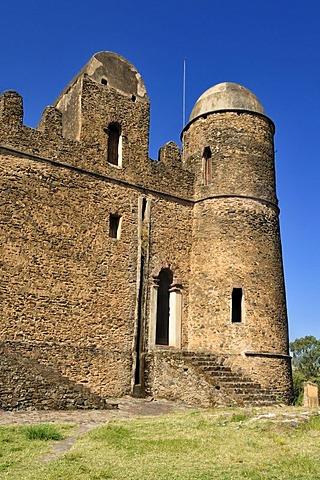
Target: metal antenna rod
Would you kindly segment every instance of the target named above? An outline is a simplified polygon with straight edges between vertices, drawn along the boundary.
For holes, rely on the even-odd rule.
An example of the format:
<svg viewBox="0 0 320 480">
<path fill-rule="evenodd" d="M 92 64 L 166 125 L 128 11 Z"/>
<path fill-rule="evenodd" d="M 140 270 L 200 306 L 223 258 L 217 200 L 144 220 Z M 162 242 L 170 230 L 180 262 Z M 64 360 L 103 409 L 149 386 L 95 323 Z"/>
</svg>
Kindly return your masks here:
<svg viewBox="0 0 320 480">
<path fill-rule="evenodd" d="M 183 129 L 186 123 L 186 58 L 184 59 L 183 70 L 183 125 L 182 127 Z"/>
</svg>

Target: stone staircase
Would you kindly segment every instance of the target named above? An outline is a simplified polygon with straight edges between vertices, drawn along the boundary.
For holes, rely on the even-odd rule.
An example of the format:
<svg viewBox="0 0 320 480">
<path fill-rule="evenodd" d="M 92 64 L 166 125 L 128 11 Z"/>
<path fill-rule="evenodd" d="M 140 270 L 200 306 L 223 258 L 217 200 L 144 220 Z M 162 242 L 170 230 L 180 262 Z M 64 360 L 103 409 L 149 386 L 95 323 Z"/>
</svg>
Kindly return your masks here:
<svg viewBox="0 0 320 480">
<path fill-rule="evenodd" d="M 209 353 L 180 352 L 183 358 L 185 363 L 191 365 L 198 370 L 200 374 L 204 376 L 206 380 L 213 388 L 221 393 L 229 406 L 235 405 L 244 406 L 266 406 L 273 405 L 279 402 L 276 395 L 272 394 L 270 390 L 264 388 L 258 383 L 246 376 L 243 372 L 234 370 L 226 364 L 226 359 L 222 356 Z"/>
</svg>

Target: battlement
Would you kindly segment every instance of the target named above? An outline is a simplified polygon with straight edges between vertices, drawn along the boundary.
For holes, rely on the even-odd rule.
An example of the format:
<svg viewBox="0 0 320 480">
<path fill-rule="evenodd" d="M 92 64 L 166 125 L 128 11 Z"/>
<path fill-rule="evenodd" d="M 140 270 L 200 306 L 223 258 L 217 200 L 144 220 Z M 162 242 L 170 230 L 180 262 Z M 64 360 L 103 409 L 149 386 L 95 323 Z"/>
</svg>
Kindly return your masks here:
<svg viewBox="0 0 320 480">
<path fill-rule="evenodd" d="M 4 92 L 0 98 L 0 145 L 44 159 L 56 161 L 96 174 L 137 187 L 154 189 L 186 199 L 192 197 L 194 176 L 182 167 L 179 147 L 171 142 L 161 149 L 159 155 L 161 167 L 148 157 L 149 137 L 150 105 L 145 86 L 141 76 L 132 64 L 122 57 L 111 52 L 100 52 L 95 54 L 63 91 L 54 104 L 45 108 L 38 126 L 34 129 L 23 125 L 23 98 L 17 93 L 12 91 Z"/>
<path fill-rule="evenodd" d="M 62 112 L 56 108 L 52 106 L 45 107 L 42 117 L 36 129 L 43 132 L 47 135 L 54 138 L 62 138 Z"/>
<path fill-rule="evenodd" d="M 2 93 L 0 97 L 0 122 L 5 123 L 13 127 L 18 127 L 22 125 L 23 121 L 23 101 L 21 96 L 17 91 L 9 90 Z"/>
<path fill-rule="evenodd" d="M 159 149 L 158 160 L 160 162 L 170 165 L 181 165 L 181 152 L 179 147 L 175 142 L 171 141 L 167 143 L 164 146 Z"/>
</svg>

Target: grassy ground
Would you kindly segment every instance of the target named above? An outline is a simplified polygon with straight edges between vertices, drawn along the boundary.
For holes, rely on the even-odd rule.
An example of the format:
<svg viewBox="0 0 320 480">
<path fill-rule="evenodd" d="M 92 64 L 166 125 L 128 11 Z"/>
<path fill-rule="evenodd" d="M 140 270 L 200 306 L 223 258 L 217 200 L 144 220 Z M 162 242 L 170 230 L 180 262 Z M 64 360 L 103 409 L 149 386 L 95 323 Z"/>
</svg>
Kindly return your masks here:
<svg viewBox="0 0 320 480">
<path fill-rule="evenodd" d="M 42 434 L 28 434 L 25 426 L 0 428 L 0 478 L 14 480 L 55 480 L 60 479 L 71 480 L 100 480 L 104 479 L 123 480 L 236 480 L 240 479 L 307 480 L 320 478 L 320 416 L 314 416 L 301 425 L 294 421 L 283 422 L 271 417 L 253 421 L 258 412 L 252 411 L 239 410 L 231 411 L 210 410 L 179 412 L 167 416 L 119 421 L 113 421 L 104 426 L 93 429 L 78 440 L 71 450 L 54 461 L 44 463 L 42 459 L 56 440 L 41 438 Z M 63 436 L 71 434 L 70 426 L 55 425 L 56 433 Z"/>
</svg>

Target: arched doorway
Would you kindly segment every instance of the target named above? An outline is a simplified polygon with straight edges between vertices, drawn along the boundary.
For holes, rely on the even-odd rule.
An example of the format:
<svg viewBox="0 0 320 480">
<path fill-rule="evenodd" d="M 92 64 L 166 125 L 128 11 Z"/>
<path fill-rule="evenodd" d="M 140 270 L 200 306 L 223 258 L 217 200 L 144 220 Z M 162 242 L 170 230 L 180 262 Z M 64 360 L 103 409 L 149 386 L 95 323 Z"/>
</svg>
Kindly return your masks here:
<svg viewBox="0 0 320 480">
<path fill-rule="evenodd" d="M 169 345 L 169 305 L 170 295 L 169 290 L 173 281 L 173 274 L 170 269 L 162 269 L 159 274 L 158 278 L 157 307 L 156 332 L 156 344 L 165 345 Z"/>
</svg>

